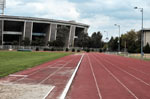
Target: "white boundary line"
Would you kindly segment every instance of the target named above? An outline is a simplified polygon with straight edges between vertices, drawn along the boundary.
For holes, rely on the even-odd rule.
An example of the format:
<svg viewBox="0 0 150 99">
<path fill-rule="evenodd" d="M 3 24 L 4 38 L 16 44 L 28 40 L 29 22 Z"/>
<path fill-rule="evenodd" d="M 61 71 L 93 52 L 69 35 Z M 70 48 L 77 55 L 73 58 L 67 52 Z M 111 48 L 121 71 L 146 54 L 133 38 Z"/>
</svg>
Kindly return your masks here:
<svg viewBox="0 0 150 99">
<path fill-rule="evenodd" d="M 48 68 L 54 65 L 58 65 L 56 64 L 60 62 L 59 61 L 55 63 L 54 63 L 43 68 L 41 68 L 32 72 L 33 73 L 28 74 L 27 77 L 33 75 L 36 73 Z M 22 80 L 26 78 L 26 77 L 22 77 L 24 78 L 21 78 L 13 82 L 17 82 Z"/>
<path fill-rule="evenodd" d="M 99 61 L 95 58 L 96 61 L 100 64 L 101 64 L 102 67 L 110 74 L 113 78 L 125 88 L 131 95 L 135 97 L 135 99 L 139 99 L 132 91 L 119 80 L 107 67 L 103 64 L 102 64 L 103 63 Z"/>
<path fill-rule="evenodd" d="M 82 54 L 82 58 L 81 56 L 80 60 L 77 65 L 75 70 L 72 75 L 70 79 L 65 87 L 65 88 L 62 93 L 59 99 L 65 99 L 66 96 L 69 90 L 69 88 L 70 88 L 74 78 L 78 70 L 84 56 L 84 54 Z"/>
<path fill-rule="evenodd" d="M 29 75 L 19 75 L 11 74 L 8 76 L 17 77 L 27 77 Z"/>
<path fill-rule="evenodd" d="M 118 66 L 117 66 L 111 62 L 110 63 L 107 59 L 106 61 L 106 57 L 105 59 L 103 58 L 104 61 L 112 65 L 121 71 L 129 75 L 142 83 L 143 83 L 148 86 L 150 86 L 150 84 L 135 76 L 125 70 L 124 70 Z"/>
<path fill-rule="evenodd" d="M 102 94 L 101 96 L 100 88 L 98 86 L 97 80 L 92 66 L 91 61 L 88 55 L 87 54 L 89 62 L 92 73 L 95 83 L 97 90 L 98 91 L 99 99 L 102 99 Z"/>
<path fill-rule="evenodd" d="M 55 87 L 54 85 L 50 90 L 51 91 L 47 91 L 49 92 L 41 99 L 46 99 L 46 98 L 49 94 Z"/>
<path fill-rule="evenodd" d="M 47 80 L 52 76 L 57 73 L 57 72 L 63 68 L 73 60 L 73 59 L 69 61 L 62 66 L 60 67 L 54 72 L 48 76 L 43 80 L 40 82 L 38 83 L 41 84 Z"/>
</svg>

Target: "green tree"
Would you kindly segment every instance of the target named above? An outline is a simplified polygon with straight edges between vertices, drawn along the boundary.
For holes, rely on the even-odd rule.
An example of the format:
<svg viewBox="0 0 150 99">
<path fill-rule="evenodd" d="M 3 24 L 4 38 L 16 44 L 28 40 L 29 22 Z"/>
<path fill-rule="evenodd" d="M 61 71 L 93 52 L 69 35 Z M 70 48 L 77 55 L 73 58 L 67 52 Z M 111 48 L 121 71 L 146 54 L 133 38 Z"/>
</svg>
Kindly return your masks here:
<svg viewBox="0 0 150 99">
<path fill-rule="evenodd" d="M 43 38 L 41 38 L 37 37 L 37 38 L 34 39 L 36 40 L 33 40 L 31 45 L 36 46 L 44 46 L 45 44 L 45 42 Z"/>
<path fill-rule="evenodd" d="M 144 53 L 150 53 L 150 47 L 148 42 L 145 47 L 143 49 Z"/>
<path fill-rule="evenodd" d="M 89 47 L 96 48 L 102 48 L 103 42 L 102 41 L 102 37 L 103 37 L 101 33 L 99 32 L 95 33 L 97 32 L 94 32 L 91 37 L 91 44 L 93 44 Z"/>
<path fill-rule="evenodd" d="M 77 39 L 75 39 L 75 46 L 78 47 L 84 47 L 82 48 L 88 47 L 89 42 L 90 38 L 88 35 L 88 33 L 81 32 Z"/>
<path fill-rule="evenodd" d="M 21 45 L 25 46 L 29 46 L 30 44 L 30 39 L 26 37 L 23 41 L 22 39 L 22 44 Z"/>
</svg>

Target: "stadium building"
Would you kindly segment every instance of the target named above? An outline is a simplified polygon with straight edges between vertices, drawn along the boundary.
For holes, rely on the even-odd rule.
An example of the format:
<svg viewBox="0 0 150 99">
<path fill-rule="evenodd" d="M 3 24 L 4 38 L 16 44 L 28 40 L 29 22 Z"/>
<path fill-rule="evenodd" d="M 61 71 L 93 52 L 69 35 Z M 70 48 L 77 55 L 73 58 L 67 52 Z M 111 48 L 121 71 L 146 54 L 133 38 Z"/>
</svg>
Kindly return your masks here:
<svg viewBox="0 0 150 99">
<path fill-rule="evenodd" d="M 144 45 L 145 47 L 148 42 L 150 45 L 150 28 L 145 28 L 143 29 L 144 35 Z"/>
<path fill-rule="evenodd" d="M 69 28 L 69 32 L 67 34 L 65 42 L 65 47 L 67 47 L 72 46 L 72 45 L 74 42 L 75 37 L 76 37 L 82 32 L 87 33 L 89 27 L 90 26 L 85 24 L 74 22 L 76 21 L 66 21 L 50 19 L 40 18 L 29 17 L 11 16 L 5 15 L 1 15 L 0 18 L 0 45 L 11 45 L 13 41 L 18 41 L 19 43 L 26 38 L 29 38 L 31 42 L 37 37 L 43 38 L 45 42 L 45 46 L 49 41 L 53 41 L 57 39 L 57 28 L 63 26 L 65 26 Z"/>
</svg>

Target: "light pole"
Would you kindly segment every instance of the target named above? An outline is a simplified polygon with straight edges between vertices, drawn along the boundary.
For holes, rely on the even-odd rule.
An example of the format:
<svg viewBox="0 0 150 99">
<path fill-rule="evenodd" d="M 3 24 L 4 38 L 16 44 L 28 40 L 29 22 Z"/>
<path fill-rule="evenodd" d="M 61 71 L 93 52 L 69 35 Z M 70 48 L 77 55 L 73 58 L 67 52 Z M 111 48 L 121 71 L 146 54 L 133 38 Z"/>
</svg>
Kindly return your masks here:
<svg viewBox="0 0 150 99">
<path fill-rule="evenodd" d="M 107 52 L 108 50 L 108 41 L 109 37 L 108 39 L 108 32 L 107 31 L 103 31 L 107 34 L 106 36 L 107 46 Z"/>
<path fill-rule="evenodd" d="M 143 59 L 144 54 L 143 51 L 143 8 L 134 7 L 134 9 L 139 9 L 142 15 L 142 19 L 141 28 L 141 58 Z"/>
<path fill-rule="evenodd" d="M 120 25 L 116 24 L 113 24 L 119 28 L 119 32 L 118 45 L 118 54 L 120 51 Z"/>
</svg>

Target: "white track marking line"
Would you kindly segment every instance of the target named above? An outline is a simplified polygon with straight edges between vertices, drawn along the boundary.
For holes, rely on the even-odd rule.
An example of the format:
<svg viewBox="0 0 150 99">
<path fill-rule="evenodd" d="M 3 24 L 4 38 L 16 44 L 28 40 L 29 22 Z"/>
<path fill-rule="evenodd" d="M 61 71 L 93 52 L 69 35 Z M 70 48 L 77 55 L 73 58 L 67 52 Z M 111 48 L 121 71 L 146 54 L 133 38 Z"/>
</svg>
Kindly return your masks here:
<svg viewBox="0 0 150 99">
<path fill-rule="evenodd" d="M 110 70 L 106 68 L 104 64 L 102 64 L 103 63 L 99 61 L 95 58 L 96 61 L 100 64 L 101 64 L 102 67 L 109 73 L 112 77 L 124 87 L 131 95 L 135 97 L 135 99 L 139 99 L 132 91 L 119 80 Z"/>
<path fill-rule="evenodd" d="M 103 60 L 110 64 L 122 71 L 127 74 L 139 81 L 143 83 L 148 86 L 150 86 L 150 84 L 135 76 L 124 70 L 110 62 L 105 59 Z"/>
<path fill-rule="evenodd" d="M 27 77 L 29 75 L 21 75 L 11 74 L 7 76 L 18 77 Z"/>
<path fill-rule="evenodd" d="M 133 70 L 144 74 L 150 76 L 150 75 L 145 73 L 145 72 L 138 70 L 133 67 L 126 66 L 129 68 Z M 119 63 L 120 64 L 124 65 L 125 64 Z M 108 58 L 107 58 L 108 60 L 110 59 Z M 116 60 L 116 62 L 117 62 L 117 61 Z"/>
<path fill-rule="evenodd" d="M 55 87 L 54 85 L 48 92 L 42 99 L 46 99 L 46 98 L 51 92 Z"/>
<path fill-rule="evenodd" d="M 48 76 L 43 80 L 38 84 L 41 84 L 47 80 L 56 73 L 68 64 L 72 61 L 73 61 L 73 59 L 69 61 L 65 64 L 60 67 L 54 72 Z"/>
<path fill-rule="evenodd" d="M 132 67 L 128 67 L 131 69 L 144 74 L 150 76 L 150 75 L 145 73 L 145 72 L 138 70 Z"/>
<path fill-rule="evenodd" d="M 84 56 L 84 53 L 81 58 L 80 59 L 80 60 L 77 65 L 71 77 L 65 87 L 59 99 L 65 99 L 66 96 L 70 88 L 74 78 L 75 78 L 75 76 L 78 70 Z"/>
<path fill-rule="evenodd" d="M 97 80 L 92 66 L 91 61 L 88 55 L 87 55 L 89 62 L 91 70 L 95 83 L 97 90 L 99 98 L 100 99 L 102 99 L 102 94 L 101 96 L 100 88 L 98 86 Z"/>
<path fill-rule="evenodd" d="M 50 67 L 51 66 L 55 65 L 61 61 L 59 61 L 55 63 L 47 66 L 47 67 L 42 68 L 37 70 L 33 72 L 26 76 L 29 76 L 34 75 L 34 74 L 43 70 Z M 26 78 L 27 77 L 22 77 L 24 78 L 21 78 L 13 82 L 17 82 L 22 80 Z"/>
</svg>

